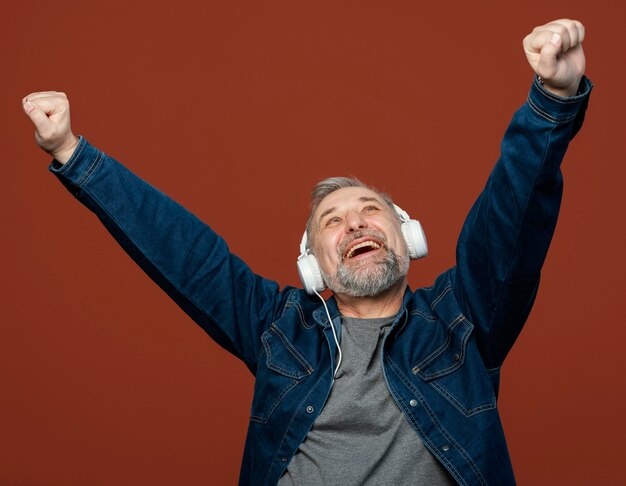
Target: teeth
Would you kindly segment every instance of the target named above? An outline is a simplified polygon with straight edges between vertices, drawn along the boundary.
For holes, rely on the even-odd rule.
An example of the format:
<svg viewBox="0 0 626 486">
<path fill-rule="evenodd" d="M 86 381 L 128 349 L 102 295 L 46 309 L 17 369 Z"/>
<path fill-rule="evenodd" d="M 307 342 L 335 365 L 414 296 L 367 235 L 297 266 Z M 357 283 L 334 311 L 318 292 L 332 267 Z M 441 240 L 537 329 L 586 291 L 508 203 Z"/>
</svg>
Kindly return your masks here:
<svg viewBox="0 0 626 486">
<path fill-rule="evenodd" d="M 365 241 L 354 246 L 350 249 L 346 256 L 347 258 L 351 258 L 356 250 L 362 248 L 367 247 L 371 247 L 375 249 L 379 249 L 382 247 L 381 246 L 373 241 Z"/>
</svg>

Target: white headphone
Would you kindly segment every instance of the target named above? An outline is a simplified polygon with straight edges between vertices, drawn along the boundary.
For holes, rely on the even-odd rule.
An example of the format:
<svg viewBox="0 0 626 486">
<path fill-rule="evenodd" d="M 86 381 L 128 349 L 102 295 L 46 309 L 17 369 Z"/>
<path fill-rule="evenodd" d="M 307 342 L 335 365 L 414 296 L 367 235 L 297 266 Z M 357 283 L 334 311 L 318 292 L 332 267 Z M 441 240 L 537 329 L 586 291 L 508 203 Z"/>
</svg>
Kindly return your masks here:
<svg viewBox="0 0 626 486">
<path fill-rule="evenodd" d="M 305 229 L 300 245 L 300 254 L 297 260 L 297 266 L 299 275 L 303 285 L 307 293 L 312 294 L 323 291 L 325 288 L 318 262 L 307 245 L 308 243 L 307 233 Z M 419 221 L 410 218 L 408 214 L 394 203 L 394 208 L 401 221 L 401 230 L 406 243 L 410 259 L 419 259 L 425 257 L 428 253 L 427 243 L 425 234 Z"/>
</svg>

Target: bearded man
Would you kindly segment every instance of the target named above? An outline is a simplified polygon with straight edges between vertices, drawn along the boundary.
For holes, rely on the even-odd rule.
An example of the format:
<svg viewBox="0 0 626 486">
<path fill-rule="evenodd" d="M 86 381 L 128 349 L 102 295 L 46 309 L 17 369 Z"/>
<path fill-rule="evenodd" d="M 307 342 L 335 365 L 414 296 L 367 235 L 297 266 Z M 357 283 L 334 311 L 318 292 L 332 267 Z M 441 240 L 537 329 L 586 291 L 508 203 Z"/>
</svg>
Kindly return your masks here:
<svg viewBox="0 0 626 486">
<path fill-rule="evenodd" d="M 442 273 L 431 287 L 411 291 L 406 284 L 409 259 L 423 257 L 428 250 L 421 227 L 385 195 L 355 179 L 333 178 L 320 182 L 313 192 L 311 214 L 302 240 L 298 267 L 305 289 L 284 288 L 253 273 L 208 226 L 71 131 L 67 98 L 62 93 L 40 92 L 24 97 L 24 109 L 35 125 L 38 144 L 55 158 L 49 169 L 93 212 L 141 267 L 218 343 L 242 360 L 256 377 L 249 429 L 239 483 L 259 485 L 315 485 L 338 484 L 510 485 L 515 481 L 496 404 L 501 365 L 524 324 L 535 297 L 541 268 L 556 224 L 563 182 L 559 167 L 569 142 L 581 125 L 592 84 L 583 75 L 585 63 L 582 47 L 584 28 L 580 22 L 561 19 L 536 28 L 523 40 L 527 57 L 536 75 L 526 104 L 515 114 L 503 142 L 501 155 L 485 187 L 468 216 L 458 241 L 456 266 Z M 334 294 L 327 302 L 315 296 L 327 286 Z"/>
</svg>

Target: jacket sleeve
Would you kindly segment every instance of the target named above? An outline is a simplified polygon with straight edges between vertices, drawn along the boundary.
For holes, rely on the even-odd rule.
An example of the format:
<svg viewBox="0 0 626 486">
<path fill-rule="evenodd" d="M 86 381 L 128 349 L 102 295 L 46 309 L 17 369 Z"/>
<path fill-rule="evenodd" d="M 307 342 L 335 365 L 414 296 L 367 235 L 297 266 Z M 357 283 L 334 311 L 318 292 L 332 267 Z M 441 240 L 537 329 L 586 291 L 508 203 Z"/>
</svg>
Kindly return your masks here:
<svg viewBox="0 0 626 486">
<path fill-rule="evenodd" d="M 136 176 L 125 167 L 91 145 L 83 137 L 71 158 L 64 166 L 53 160 L 49 168 L 80 201 L 97 215 L 107 229 L 123 248 L 148 275 L 198 324 L 221 346 L 241 359 L 255 373 L 261 333 L 272 322 L 286 294 L 280 292 L 277 284 L 253 274 L 249 267 L 236 256 L 230 253 L 224 240 L 192 214 L 164 194 Z"/>
<path fill-rule="evenodd" d="M 470 211 L 462 230 L 457 247 L 457 264 L 454 275 L 456 296 L 463 310 L 473 323 L 479 348 L 488 369 L 500 366 L 520 332 L 533 304 L 539 283 L 540 273 L 557 221 L 562 192 L 562 177 L 560 166 L 569 142 L 581 127 L 592 85 L 586 78 L 582 79 L 577 96 L 562 99 L 546 91 L 535 77 L 527 102 L 515 113 L 502 141 L 500 157 L 488 179 L 485 187 Z"/>
</svg>

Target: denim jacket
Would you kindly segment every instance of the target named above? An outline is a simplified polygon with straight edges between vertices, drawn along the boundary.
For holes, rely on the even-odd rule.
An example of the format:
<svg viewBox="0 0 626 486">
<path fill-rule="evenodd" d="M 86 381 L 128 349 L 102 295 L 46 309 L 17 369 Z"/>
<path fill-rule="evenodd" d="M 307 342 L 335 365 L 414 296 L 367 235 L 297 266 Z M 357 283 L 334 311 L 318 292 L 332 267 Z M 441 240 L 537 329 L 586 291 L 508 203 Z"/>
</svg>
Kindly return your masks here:
<svg viewBox="0 0 626 486">
<path fill-rule="evenodd" d="M 584 77 L 577 96 L 563 99 L 546 92 L 535 78 L 527 102 L 516 112 L 502 142 L 501 155 L 476 203 L 472 206 L 458 241 L 456 266 L 441 274 L 431 287 L 405 291 L 403 304 L 383 345 L 383 373 L 391 395 L 427 448 L 438 458 L 460 485 L 509 485 L 515 482 L 497 406 L 500 368 L 528 316 L 536 294 L 541 269 L 556 223 L 562 191 L 562 177 L 559 167 L 569 142 L 581 126 L 592 84 Z M 50 169 L 85 206 L 92 210 L 130 256 L 179 306 L 219 344 L 242 360 L 256 377 L 250 420 L 240 474 L 240 484 L 275 485 L 324 406 L 332 386 L 337 349 L 321 301 L 292 286 L 281 290 L 278 284 L 254 274 L 246 264 L 230 252 L 222 238 L 185 209 L 82 138 L 74 154 L 64 166 L 53 160 Z M 335 300 L 328 301 L 331 318 L 340 332 L 341 320 Z"/>
</svg>

